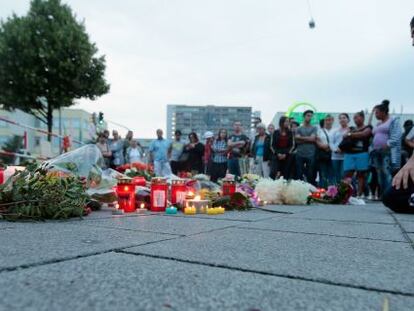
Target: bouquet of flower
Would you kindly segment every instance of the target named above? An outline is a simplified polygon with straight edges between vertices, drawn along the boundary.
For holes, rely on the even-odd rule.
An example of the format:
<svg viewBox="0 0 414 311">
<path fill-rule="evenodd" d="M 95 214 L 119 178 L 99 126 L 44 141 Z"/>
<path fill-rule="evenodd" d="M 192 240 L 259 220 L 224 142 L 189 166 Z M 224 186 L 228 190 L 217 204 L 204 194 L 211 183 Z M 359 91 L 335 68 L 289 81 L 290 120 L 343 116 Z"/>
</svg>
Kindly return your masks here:
<svg viewBox="0 0 414 311">
<path fill-rule="evenodd" d="M 246 197 L 250 200 L 252 206 L 256 207 L 259 206 L 259 197 L 257 193 L 254 188 L 250 184 L 246 183 L 242 184 L 240 184 L 236 186 L 236 192 L 240 193 Z"/>
<path fill-rule="evenodd" d="M 308 203 L 308 197 L 310 192 L 311 192 L 317 189 L 310 184 L 299 180 L 293 180 L 287 181 L 282 178 L 275 180 L 265 179 L 261 179 L 257 185 L 256 190 L 259 196 L 261 201 L 274 204 L 299 205 L 304 205 Z"/>
<path fill-rule="evenodd" d="M 147 164 L 140 162 L 133 162 L 135 163 L 130 163 L 119 166 L 115 169 L 118 169 L 116 170 L 122 173 L 129 169 L 135 168 L 138 171 L 146 171 L 151 174 L 153 174 L 153 166 L 149 164 Z"/>
<path fill-rule="evenodd" d="M 178 177 L 182 179 L 188 179 L 192 178 L 192 176 L 191 172 L 181 171 L 179 172 L 178 173 Z"/>
<path fill-rule="evenodd" d="M 261 179 L 256 185 L 255 189 L 261 201 L 266 202 L 270 204 L 283 204 L 283 193 L 285 189 L 286 184 L 286 180 L 282 179 L 273 180 L 269 179 Z"/>
<path fill-rule="evenodd" d="M 126 169 L 124 172 L 125 175 L 132 178 L 135 177 L 140 176 L 144 177 L 146 181 L 150 181 L 151 179 L 154 175 L 152 171 L 146 170 L 142 170 L 135 167 L 131 167 L 133 168 Z"/>
<path fill-rule="evenodd" d="M 337 185 L 332 185 L 327 188 L 327 190 L 322 189 L 318 189 L 309 196 L 309 201 L 314 202 L 328 204 L 347 204 L 353 192 L 353 188 L 351 184 L 348 180 L 344 180 Z"/>
<path fill-rule="evenodd" d="M 261 178 L 259 175 L 253 174 L 244 174 L 241 179 L 240 182 L 240 183 L 245 184 L 247 183 L 253 187 L 255 187 Z"/>
<path fill-rule="evenodd" d="M 230 196 L 226 196 L 220 197 L 213 201 L 212 203 L 213 207 L 217 207 L 219 206 L 223 207 L 227 210 L 245 210 L 249 209 L 253 207 L 251 200 L 244 194 L 240 192 L 235 192 Z"/>
<path fill-rule="evenodd" d="M 310 193 L 316 190 L 314 186 L 310 184 L 300 180 L 289 180 L 283 193 L 284 204 L 293 205 L 304 205 L 310 203 L 308 198 Z"/>
<path fill-rule="evenodd" d="M 90 199 L 85 190 L 85 179 L 66 172 L 54 171 L 49 171 L 37 165 L 32 165 L 27 167 L 25 171 L 18 171 L 4 184 L 0 186 L 0 217 L 9 220 L 34 220 L 57 219 L 65 219 L 73 217 L 79 217 L 90 214 L 91 208 L 87 206 Z"/>
</svg>

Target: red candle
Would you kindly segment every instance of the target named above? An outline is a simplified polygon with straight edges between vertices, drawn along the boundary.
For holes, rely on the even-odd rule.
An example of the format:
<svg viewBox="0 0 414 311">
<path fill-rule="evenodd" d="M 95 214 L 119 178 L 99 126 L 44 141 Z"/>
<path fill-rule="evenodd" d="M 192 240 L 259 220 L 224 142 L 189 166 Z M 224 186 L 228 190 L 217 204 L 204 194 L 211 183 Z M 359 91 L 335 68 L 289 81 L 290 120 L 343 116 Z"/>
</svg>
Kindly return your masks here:
<svg viewBox="0 0 414 311">
<path fill-rule="evenodd" d="M 0 168 L 0 184 L 3 184 L 4 182 L 4 172 L 3 168 Z"/>
<path fill-rule="evenodd" d="M 222 186 L 222 190 L 223 196 L 231 195 L 235 193 L 236 189 L 236 185 L 235 181 L 228 180 L 224 180 Z"/>
<path fill-rule="evenodd" d="M 166 211 L 167 205 L 168 185 L 166 181 L 166 179 L 157 177 L 158 178 L 153 178 L 151 182 L 151 191 L 150 195 L 151 207 L 150 206 L 151 211 L 162 212 Z"/>
<path fill-rule="evenodd" d="M 186 197 L 186 188 L 185 181 L 181 179 L 177 180 L 173 180 L 172 182 L 171 189 L 171 202 L 173 205 L 178 204 L 183 204 Z"/>
<path fill-rule="evenodd" d="M 136 209 L 135 204 L 135 186 L 130 178 L 126 178 L 124 179 L 120 179 L 117 185 L 116 190 L 117 195 L 118 199 L 119 209 L 121 209 L 126 213 L 135 212 Z"/>
</svg>

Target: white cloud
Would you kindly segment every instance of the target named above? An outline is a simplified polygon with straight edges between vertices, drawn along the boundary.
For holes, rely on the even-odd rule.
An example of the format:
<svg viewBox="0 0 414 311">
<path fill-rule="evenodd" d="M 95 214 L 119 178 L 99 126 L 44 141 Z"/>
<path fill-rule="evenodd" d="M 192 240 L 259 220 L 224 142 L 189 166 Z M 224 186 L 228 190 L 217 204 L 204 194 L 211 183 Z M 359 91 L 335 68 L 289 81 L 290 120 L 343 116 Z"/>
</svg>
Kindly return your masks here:
<svg viewBox="0 0 414 311">
<path fill-rule="evenodd" d="M 271 0 L 209 0 L 142 0 L 138 1 L 66 0 L 80 18 L 85 19 L 87 30 L 101 51 L 107 58 L 107 77 L 112 86 L 111 93 L 93 102 L 81 101 L 81 106 L 91 111 L 103 110 L 106 117 L 133 128 L 138 136 L 151 137 L 156 128 L 165 126 L 165 110 L 168 103 L 193 104 L 251 105 L 256 109 L 262 110 L 265 121 L 270 121 L 276 111 L 286 109 L 293 101 L 308 100 L 324 110 L 340 110 L 353 111 L 359 109 L 362 103 L 377 101 L 384 97 L 397 98 L 409 111 L 413 97 L 408 84 L 393 82 L 410 74 L 404 67 L 413 68 L 414 60 L 413 49 L 410 45 L 409 22 L 414 12 L 414 1 L 410 0 L 337 0 L 333 1 L 311 0 L 316 26 L 312 31 L 307 26 L 309 18 L 306 0 L 279 1 Z M 13 10 L 22 13 L 28 8 L 28 1 L 3 1 L 0 16 L 5 17 Z M 369 77 L 369 83 L 364 86 L 364 77 Z"/>
</svg>

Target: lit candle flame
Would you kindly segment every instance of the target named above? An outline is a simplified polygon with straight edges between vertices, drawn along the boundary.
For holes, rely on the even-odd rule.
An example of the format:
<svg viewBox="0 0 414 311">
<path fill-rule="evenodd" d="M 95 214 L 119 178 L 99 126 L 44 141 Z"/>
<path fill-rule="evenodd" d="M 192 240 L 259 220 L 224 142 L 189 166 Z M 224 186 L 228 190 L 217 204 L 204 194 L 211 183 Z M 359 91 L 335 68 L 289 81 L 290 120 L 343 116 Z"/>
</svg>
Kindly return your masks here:
<svg viewBox="0 0 414 311">
<path fill-rule="evenodd" d="M 145 208 L 145 204 L 143 203 L 141 203 L 140 206 L 141 209 L 144 209 Z"/>
<path fill-rule="evenodd" d="M 200 195 L 196 195 L 198 196 L 195 196 L 194 200 L 196 201 L 200 201 L 201 200 L 201 196 Z"/>
</svg>

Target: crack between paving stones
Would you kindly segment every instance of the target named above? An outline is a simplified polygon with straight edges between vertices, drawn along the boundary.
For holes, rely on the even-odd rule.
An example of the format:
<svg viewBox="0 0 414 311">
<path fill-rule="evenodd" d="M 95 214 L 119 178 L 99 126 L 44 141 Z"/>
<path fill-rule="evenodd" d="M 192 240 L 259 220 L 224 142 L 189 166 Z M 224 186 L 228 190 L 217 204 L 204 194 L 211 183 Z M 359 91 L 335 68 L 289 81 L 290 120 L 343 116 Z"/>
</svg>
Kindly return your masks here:
<svg viewBox="0 0 414 311">
<path fill-rule="evenodd" d="M 280 211 L 267 209 L 258 207 L 253 209 L 259 210 L 270 213 L 285 214 L 295 214 L 295 212 Z M 299 211 L 302 212 L 304 211 Z"/>
<path fill-rule="evenodd" d="M 367 221 L 351 220 L 347 220 L 329 219 L 320 219 L 316 218 L 298 217 L 289 217 L 288 219 L 292 220 L 293 219 L 298 219 L 314 221 L 336 222 L 347 223 L 367 224 L 389 225 L 395 225 L 395 223 L 376 222 Z"/>
<path fill-rule="evenodd" d="M 191 216 L 179 215 L 174 216 L 172 215 L 163 215 L 163 217 L 180 218 L 187 218 L 196 219 L 209 220 L 224 221 L 241 222 L 245 222 L 249 223 L 261 221 L 265 220 L 269 220 L 274 218 L 277 216 L 264 218 L 262 219 L 250 220 L 246 220 L 232 219 L 224 218 L 220 219 L 211 217 L 212 218 L 204 217 Z"/>
<path fill-rule="evenodd" d="M 136 232 L 155 233 L 163 235 L 171 235 L 179 237 L 184 237 L 187 235 L 180 234 L 170 233 L 155 231 L 139 229 L 134 229 L 118 227 L 113 227 L 104 225 L 100 225 L 92 224 L 91 224 L 86 223 L 81 225 L 96 227 L 96 228 L 100 228 L 116 230 L 131 231 Z"/>
<path fill-rule="evenodd" d="M 404 237 L 408 242 L 413 249 L 414 249 L 414 243 L 412 239 L 409 236 L 407 232 L 400 222 L 399 221 L 391 211 L 388 211 L 388 212 L 400 229 L 402 234 Z"/>
<path fill-rule="evenodd" d="M 185 237 L 191 237 L 203 234 L 216 232 L 217 231 L 229 229 L 233 228 L 237 228 L 237 226 L 228 226 L 224 227 L 213 229 L 207 231 L 199 232 L 191 234 L 186 235 Z"/>
<path fill-rule="evenodd" d="M 194 233 L 188 234 L 177 234 L 165 232 L 153 231 L 139 229 L 121 228 L 102 225 L 93 225 L 87 224 L 85 223 L 86 226 L 92 226 L 97 228 L 101 228 L 115 230 L 120 230 L 137 232 L 141 232 L 159 234 L 166 235 L 175 236 L 178 238 L 190 237 L 201 234 L 210 233 L 220 230 L 223 230 L 231 228 L 237 228 L 237 226 L 235 225 L 227 226 L 213 229 Z"/>
<path fill-rule="evenodd" d="M 365 240 L 378 241 L 387 242 L 400 243 L 404 243 L 406 244 L 410 242 L 393 240 L 378 239 L 363 237 L 349 236 L 330 234 L 326 233 L 306 232 L 302 232 L 286 230 L 270 229 L 266 228 L 262 228 L 244 227 L 237 226 L 234 228 L 239 229 L 255 230 L 262 231 L 279 232 L 284 233 L 288 233 L 297 234 L 325 236 L 342 238 L 357 239 Z"/>
<path fill-rule="evenodd" d="M 40 262 L 27 264 L 23 264 L 18 266 L 12 267 L 0 268 L 0 273 L 6 272 L 10 272 L 23 270 L 31 268 L 39 267 L 51 264 L 58 263 L 91 257 L 99 255 L 107 254 L 113 252 L 117 252 L 121 250 L 141 246 L 145 246 L 153 244 L 160 242 L 163 242 L 176 239 L 181 238 L 181 236 L 171 238 L 154 241 L 132 245 L 113 248 L 103 251 L 92 252 L 80 255 L 61 258 L 55 259 L 45 260 Z"/>
<path fill-rule="evenodd" d="M 285 274 L 281 274 L 250 269 L 230 266 L 222 264 L 215 264 L 202 262 L 194 260 L 189 260 L 172 257 L 157 255 L 143 253 L 131 252 L 124 249 L 120 249 L 115 251 L 115 253 L 125 254 L 135 256 L 140 256 L 158 259 L 162 259 L 172 261 L 197 265 L 205 266 L 209 267 L 226 269 L 226 270 L 257 274 L 261 275 L 270 276 L 289 279 L 308 282 L 334 286 L 350 288 L 389 294 L 405 296 L 410 297 L 414 297 L 414 293 L 410 293 L 391 290 L 383 289 L 372 287 L 360 285 L 356 285 L 345 283 L 339 283 L 324 279 L 310 278 L 303 277 L 294 275 Z"/>
<path fill-rule="evenodd" d="M 43 261 L 37 263 L 25 264 L 14 267 L 0 268 L 0 273 L 9 272 L 26 269 L 57 263 L 95 256 L 105 254 L 135 247 L 144 246 L 177 239 L 181 238 L 190 237 L 202 234 L 215 232 L 216 231 L 223 230 L 231 228 L 236 228 L 236 226 L 228 226 L 224 227 L 196 233 L 187 235 L 176 235 L 176 233 L 174 237 L 160 240 L 137 244 L 126 246 L 118 247 L 103 251 L 99 251 L 76 256 L 73 256 L 56 259 L 52 259 Z M 114 228 L 110 227 L 107 229 L 119 230 L 119 228 Z M 126 229 L 120 229 L 123 230 L 138 231 L 140 230 Z M 147 232 L 150 233 L 160 233 L 158 232 Z M 173 235 L 175 234 L 171 234 L 165 233 L 167 235 Z"/>
</svg>

